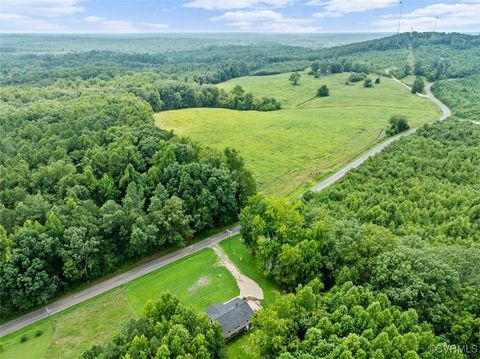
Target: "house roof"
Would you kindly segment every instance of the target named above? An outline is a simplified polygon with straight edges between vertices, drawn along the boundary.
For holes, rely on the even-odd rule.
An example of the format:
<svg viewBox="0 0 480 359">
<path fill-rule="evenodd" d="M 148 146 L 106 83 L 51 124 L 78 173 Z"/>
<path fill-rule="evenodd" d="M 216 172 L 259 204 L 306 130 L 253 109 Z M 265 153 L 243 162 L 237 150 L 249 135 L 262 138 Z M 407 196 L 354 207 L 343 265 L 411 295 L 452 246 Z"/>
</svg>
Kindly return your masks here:
<svg viewBox="0 0 480 359">
<path fill-rule="evenodd" d="M 216 321 L 220 323 L 223 329 L 224 335 L 228 334 L 230 332 L 238 326 L 247 322 L 255 313 L 247 302 L 240 298 L 235 298 L 224 304 L 220 303 L 216 303 L 211 305 L 207 308 L 206 312 L 212 321 Z"/>
</svg>

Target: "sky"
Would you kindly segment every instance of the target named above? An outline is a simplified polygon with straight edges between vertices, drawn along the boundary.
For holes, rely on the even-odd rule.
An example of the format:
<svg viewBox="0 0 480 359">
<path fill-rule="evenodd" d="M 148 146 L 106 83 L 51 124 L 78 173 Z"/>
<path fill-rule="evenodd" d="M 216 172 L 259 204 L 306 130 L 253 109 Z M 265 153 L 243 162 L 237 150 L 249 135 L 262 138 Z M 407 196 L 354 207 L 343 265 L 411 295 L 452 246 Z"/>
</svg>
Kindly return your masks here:
<svg viewBox="0 0 480 359">
<path fill-rule="evenodd" d="M 396 32 L 401 14 L 401 31 L 432 31 L 436 25 L 436 31 L 480 32 L 480 0 L 406 0 L 402 1 L 394 0 L 156 0 L 0 0 L 0 32 L 96 33 L 159 33 L 198 32 L 262 32 L 285 33 L 374 32 Z"/>
</svg>

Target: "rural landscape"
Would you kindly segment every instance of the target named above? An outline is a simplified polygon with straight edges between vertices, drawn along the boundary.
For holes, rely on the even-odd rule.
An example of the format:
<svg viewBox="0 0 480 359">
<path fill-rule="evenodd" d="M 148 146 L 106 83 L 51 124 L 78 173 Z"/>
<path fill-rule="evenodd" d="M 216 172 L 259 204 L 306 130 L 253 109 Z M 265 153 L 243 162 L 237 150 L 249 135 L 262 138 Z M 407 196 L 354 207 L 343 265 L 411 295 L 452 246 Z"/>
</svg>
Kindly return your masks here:
<svg viewBox="0 0 480 359">
<path fill-rule="evenodd" d="M 142 23 L 115 21 L 89 14 L 91 1 L 38 1 L 4 4 L 0 41 L 0 359 L 102 358 L 107 359 L 193 359 L 328 358 L 353 359 L 478 358 L 480 354 L 480 45 L 480 21 L 470 14 L 480 14 L 480 5 L 474 0 L 419 3 L 390 1 L 348 3 L 348 10 L 339 10 L 343 1 L 184 1 L 166 1 L 164 7 L 144 2 Z M 383 10 L 381 21 L 394 20 L 393 31 L 351 19 Z M 177 31 L 174 25 L 149 22 L 148 11 L 183 23 L 186 31 Z M 298 18 L 303 10 L 321 7 L 309 20 Z M 336 31 L 320 31 L 313 24 L 324 21 Z M 130 0 L 115 9 L 128 12 Z M 201 32 L 186 25 L 189 21 L 203 28 Z"/>
</svg>

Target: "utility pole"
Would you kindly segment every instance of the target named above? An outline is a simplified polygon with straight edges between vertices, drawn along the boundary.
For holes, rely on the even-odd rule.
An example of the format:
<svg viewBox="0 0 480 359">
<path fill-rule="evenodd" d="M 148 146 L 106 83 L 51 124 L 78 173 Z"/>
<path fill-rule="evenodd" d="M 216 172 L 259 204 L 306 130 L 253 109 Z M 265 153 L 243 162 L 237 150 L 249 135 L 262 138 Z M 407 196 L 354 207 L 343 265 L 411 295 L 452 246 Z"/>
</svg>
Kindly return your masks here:
<svg viewBox="0 0 480 359">
<path fill-rule="evenodd" d="M 401 22 L 402 16 L 402 6 L 403 2 L 401 1 L 399 1 L 400 10 L 399 15 L 398 27 L 397 34 L 398 36 L 400 33 Z"/>
<path fill-rule="evenodd" d="M 433 31 L 434 35 L 435 34 L 437 25 L 437 22 L 439 18 L 437 15 L 435 18 L 434 26 Z"/>
</svg>

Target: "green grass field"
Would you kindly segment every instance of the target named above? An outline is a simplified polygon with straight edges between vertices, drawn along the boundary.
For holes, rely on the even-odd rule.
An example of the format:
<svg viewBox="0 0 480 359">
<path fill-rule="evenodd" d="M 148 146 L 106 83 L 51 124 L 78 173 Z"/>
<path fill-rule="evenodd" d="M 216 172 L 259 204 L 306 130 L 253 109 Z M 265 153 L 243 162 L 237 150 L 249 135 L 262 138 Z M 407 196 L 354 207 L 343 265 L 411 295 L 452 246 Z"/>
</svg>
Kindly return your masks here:
<svg viewBox="0 0 480 359">
<path fill-rule="evenodd" d="M 440 113 L 437 107 L 427 99 L 413 95 L 403 86 L 387 78 L 382 78 L 381 84 L 365 89 L 362 84 L 345 85 L 348 74 L 339 74 L 316 79 L 303 73 L 299 85 L 294 87 L 288 80 L 289 74 L 238 78 L 218 85 L 227 90 L 238 84 L 257 95 L 275 97 L 282 103 L 283 109 L 275 112 L 238 111 L 222 109 L 189 109 L 156 113 L 156 122 L 159 127 L 171 130 L 217 148 L 232 147 L 238 149 L 246 160 L 247 167 L 254 171 L 261 191 L 277 195 L 297 194 L 338 169 L 384 138 L 384 131 L 391 115 L 398 114 L 406 115 L 411 126 L 415 127 L 436 119 Z M 317 88 L 324 84 L 329 85 L 331 97 L 315 98 Z"/>
<path fill-rule="evenodd" d="M 217 255 L 210 249 L 206 249 L 144 276 L 121 287 L 115 289 L 14 333 L 1 338 L 3 345 L 3 350 L 0 354 L 2 359 L 8 359 L 71 358 L 76 357 L 95 344 L 101 344 L 109 340 L 121 324 L 128 319 L 138 316 L 147 300 L 157 298 L 162 291 L 169 290 L 197 310 L 204 310 L 210 304 L 216 302 L 224 302 L 239 294 L 239 290 L 233 277 L 227 269 L 217 265 Z M 43 330 L 42 336 L 34 337 L 37 329 Z M 25 334 L 28 338 L 27 342 L 21 343 L 21 338 Z"/>
</svg>

